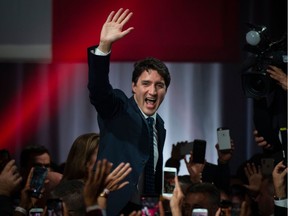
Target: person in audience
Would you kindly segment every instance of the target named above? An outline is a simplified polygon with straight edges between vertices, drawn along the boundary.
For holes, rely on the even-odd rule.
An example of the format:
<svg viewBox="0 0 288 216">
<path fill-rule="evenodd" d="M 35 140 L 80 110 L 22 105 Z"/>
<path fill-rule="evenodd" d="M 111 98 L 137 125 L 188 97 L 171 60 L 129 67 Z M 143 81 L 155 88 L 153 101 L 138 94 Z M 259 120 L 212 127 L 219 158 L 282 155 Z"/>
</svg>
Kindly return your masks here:
<svg viewBox="0 0 288 216">
<path fill-rule="evenodd" d="M 72 180 L 67 180 L 63 181 L 58 185 L 56 186 L 55 190 L 52 191 L 50 198 L 53 199 L 60 199 L 65 205 L 65 210 L 70 213 L 68 214 L 70 215 L 77 216 L 81 216 L 85 215 L 86 211 L 85 212 L 85 207 L 83 195 L 84 181 L 83 181 L 79 179 L 70 179 Z"/>
<path fill-rule="evenodd" d="M 220 192 L 215 185 L 214 185 L 210 183 L 199 183 L 191 186 L 188 190 L 185 196 L 183 203 L 183 215 L 186 216 L 191 216 L 192 212 L 194 208 L 204 208 L 208 210 L 208 216 L 215 216 L 215 214 L 219 211 L 220 205 Z"/>
<path fill-rule="evenodd" d="M 272 176 L 265 176 L 267 177 L 263 177 L 260 188 L 259 192 L 255 200 L 258 204 L 258 206 L 259 214 L 262 216 L 269 216 L 273 215 L 274 211 L 274 201 L 273 197 L 274 193 L 273 182 Z"/>
<path fill-rule="evenodd" d="M 13 197 L 14 193 L 20 189 L 22 178 L 18 171 L 14 158 L 5 165 L 3 169 L 0 173 L 0 215 L 6 216 L 10 216 L 13 215 L 14 208 Z"/>
<path fill-rule="evenodd" d="M 287 175 L 288 169 L 286 165 L 284 165 L 283 161 L 282 161 L 278 163 L 273 170 L 272 174 L 273 178 L 274 194 L 274 216 L 278 216 L 287 215 L 288 211 L 288 207 L 287 190 Z"/>
<path fill-rule="evenodd" d="M 32 167 L 44 167 L 48 169 L 48 173 L 46 179 L 47 183 L 45 185 L 45 190 L 43 195 L 41 199 L 37 200 L 37 205 L 41 206 L 41 207 L 45 206 L 46 200 L 50 196 L 50 192 L 58 185 L 62 178 L 62 174 L 59 173 L 52 170 L 51 167 L 52 160 L 51 155 L 49 151 L 45 146 L 39 145 L 29 145 L 22 149 L 20 156 L 20 172 L 22 176 L 23 179 L 22 184 L 22 188 L 24 188 L 27 178 Z"/>
<path fill-rule="evenodd" d="M 275 85 L 271 85 L 271 92 L 264 97 L 254 100 L 253 107 L 254 105 L 254 118 L 255 129 L 253 132 L 254 138 L 258 146 L 262 148 L 263 152 L 264 152 L 275 158 L 275 162 L 277 163 L 283 160 L 283 150 L 287 156 L 287 92 L 288 88 L 287 81 L 287 64 L 283 63 L 284 64 L 276 66 L 274 65 L 269 65 L 266 70 L 268 75 L 275 80 Z"/>
<path fill-rule="evenodd" d="M 71 147 L 65 164 L 63 176 L 62 181 L 68 180 L 79 179 L 85 180 L 87 177 L 87 167 L 89 163 L 94 163 L 96 162 L 99 145 L 100 136 L 96 133 L 87 133 L 79 136 L 75 139 Z"/>
<path fill-rule="evenodd" d="M 166 161 L 165 166 L 171 167 L 175 167 L 179 172 L 180 166 L 180 159 L 184 159 L 190 178 L 192 183 L 205 182 L 209 182 L 214 184 L 221 190 L 227 194 L 229 190 L 230 178 L 230 174 L 229 161 L 231 160 L 235 146 L 232 140 L 231 142 L 231 150 L 227 151 L 219 151 L 219 144 L 216 144 L 215 147 L 217 151 L 218 157 L 218 163 L 217 165 L 207 162 L 203 164 L 195 163 L 193 161 L 193 153 L 191 151 L 189 160 L 186 159 L 187 156 L 181 155 L 180 151 L 181 147 L 186 142 L 179 142 L 175 145 L 172 145 L 171 157 Z"/>
<path fill-rule="evenodd" d="M 274 201 L 273 197 L 275 193 L 274 191 L 272 175 L 265 175 L 264 177 L 261 171 L 261 166 L 256 166 L 255 164 L 251 163 L 252 164 L 248 163 L 247 164 L 245 168 L 245 173 L 248 179 L 249 184 L 245 184 L 244 186 L 248 189 L 249 193 L 249 195 L 248 193 L 250 200 L 246 203 L 250 204 L 252 215 L 254 215 L 269 216 L 274 214 Z"/>
<path fill-rule="evenodd" d="M 56 198 L 62 199 L 65 204 L 67 211 L 71 212 L 75 215 L 83 215 L 85 212 L 85 208 L 83 194 L 82 192 L 88 177 L 88 167 L 93 166 L 96 162 L 99 143 L 99 134 L 93 133 L 87 133 L 81 135 L 77 137 L 73 143 L 68 155 L 65 166 L 62 180 L 51 193 L 51 197 Z M 125 177 L 130 173 L 131 169 L 129 163 L 121 163 L 108 175 L 107 180 L 111 183 L 107 185 L 105 192 L 119 189 L 121 188 L 115 187 L 116 181 L 122 180 L 120 177 L 123 175 Z M 115 178 L 112 182 L 111 178 Z M 110 172 L 111 168 L 110 166 L 109 170 Z M 120 185 L 122 187 L 124 186 Z"/>
<path fill-rule="evenodd" d="M 230 185 L 230 190 L 229 195 L 232 206 L 231 211 L 231 215 L 235 215 L 235 216 L 240 214 L 241 207 L 243 202 L 245 201 L 246 195 L 246 189 L 243 185 L 242 182 L 235 182 L 231 184 Z"/>
<path fill-rule="evenodd" d="M 90 163 L 88 167 L 88 177 L 83 190 L 84 202 L 85 202 L 87 215 L 95 216 L 106 215 L 107 201 L 109 194 L 126 186 L 129 182 L 123 181 L 127 175 L 131 172 L 131 168 L 123 169 L 127 164 L 122 163 L 115 169 L 111 173 L 112 164 L 105 159 L 101 160 L 98 160 L 96 164 L 96 171 L 93 170 L 94 164 Z M 141 211 L 139 212 L 133 212 L 129 215 L 141 215 Z"/>
<path fill-rule="evenodd" d="M 50 171 L 51 159 L 50 153 L 48 149 L 45 147 L 41 145 L 29 145 L 22 149 L 20 156 L 20 172 L 23 179 L 23 184 L 25 184 L 30 171 L 32 167 L 36 166 L 45 167 Z"/>
<path fill-rule="evenodd" d="M 28 215 L 29 211 L 32 207 L 39 207 L 44 208 L 44 206 L 40 206 L 36 203 L 39 203 L 39 200 L 43 199 L 43 195 L 45 190 L 45 188 L 44 186 L 41 190 L 41 195 L 39 198 L 33 197 L 31 195 L 31 190 L 30 183 L 33 175 L 34 167 L 32 167 L 28 174 L 27 179 L 26 179 L 24 188 L 22 188 L 20 197 L 20 201 L 18 205 L 15 209 L 13 216 L 19 216 Z"/>
<path fill-rule="evenodd" d="M 130 27 L 124 30 L 124 26 L 130 19 L 133 13 L 128 10 L 120 9 L 116 12 L 111 12 L 101 30 L 99 46 L 88 48 L 88 55 L 89 77 L 88 85 L 90 101 L 94 106 L 98 114 L 98 121 L 101 137 L 98 155 L 98 159 L 106 158 L 116 166 L 122 162 L 129 162 L 133 168 L 132 175 L 127 179 L 130 183 L 128 186 L 114 193 L 109 198 L 107 215 L 114 215 L 119 214 L 119 212 L 128 213 L 141 208 L 141 196 L 144 194 L 161 194 L 163 158 L 163 150 L 166 134 L 163 120 L 157 112 L 157 111 L 165 97 L 171 79 L 169 71 L 166 65 L 161 61 L 155 58 L 146 58 L 135 63 L 132 78 L 132 95 L 129 99 L 124 92 L 118 89 L 113 89 L 109 81 L 109 68 L 112 44 L 124 37 L 132 31 L 134 27 Z M 150 128 L 148 121 L 152 123 Z"/>
</svg>

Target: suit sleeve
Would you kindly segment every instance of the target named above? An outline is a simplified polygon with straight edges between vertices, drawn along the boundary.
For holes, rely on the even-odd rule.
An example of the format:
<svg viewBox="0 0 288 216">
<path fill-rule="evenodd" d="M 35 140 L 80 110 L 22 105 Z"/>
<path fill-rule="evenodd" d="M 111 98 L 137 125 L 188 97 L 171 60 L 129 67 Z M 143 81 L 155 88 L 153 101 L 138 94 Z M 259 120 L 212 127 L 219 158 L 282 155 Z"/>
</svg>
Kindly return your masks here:
<svg viewBox="0 0 288 216">
<path fill-rule="evenodd" d="M 91 104 L 93 104 L 99 115 L 103 118 L 109 118 L 115 114 L 119 109 L 119 105 L 122 105 L 121 101 L 113 89 L 110 83 L 109 78 L 110 54 L 106 56 L 101 56 L 93 54 L 91 50 L 95 50 L 95 47 L 89 47 L 88 50 L 88 84 L 89 96 Z"/>
</svg>

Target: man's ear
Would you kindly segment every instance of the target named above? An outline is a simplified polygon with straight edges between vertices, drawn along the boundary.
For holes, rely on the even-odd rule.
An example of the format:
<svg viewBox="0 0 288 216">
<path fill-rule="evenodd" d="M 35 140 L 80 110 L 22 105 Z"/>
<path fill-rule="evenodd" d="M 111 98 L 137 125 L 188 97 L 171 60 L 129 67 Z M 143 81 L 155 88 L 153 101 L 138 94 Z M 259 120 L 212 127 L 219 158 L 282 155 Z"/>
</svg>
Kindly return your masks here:
<svg viewBox="0 0 288 216">
<path fill-rule="evenodd" d="M 132 93 L 134 94 L 135 93 L 136 83 L 134 82 L 132 82 Z"/>
</svg>

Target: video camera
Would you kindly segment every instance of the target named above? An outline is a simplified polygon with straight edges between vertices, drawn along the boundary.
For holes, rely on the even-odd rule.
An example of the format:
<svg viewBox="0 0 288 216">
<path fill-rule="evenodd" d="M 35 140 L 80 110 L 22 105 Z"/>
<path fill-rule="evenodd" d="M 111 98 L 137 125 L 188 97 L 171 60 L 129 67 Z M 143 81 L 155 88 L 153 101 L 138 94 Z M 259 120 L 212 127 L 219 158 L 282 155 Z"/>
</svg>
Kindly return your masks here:
<svg viewBox="0 0 288 216">
<path fill-rule="evenodd" d="M 279 40 L 274 42 L 269 39 L 267 32 L 267 28 L 264 26 L 258 26 L 250 24 L 247 24 L 250 30 L 246 35 L 246 39 L 247 43 L 244 47 L 244 50 L 252 54 L 247 59 L 242 66 L 242 86 L 245 96 L 249 98 L 259 99 L 267 96 L 275 89 L 276 85 L 276 81 L 272 79 L 266 71 L 269 65 L 272 65 L 282 69 L 287 74 L 287 68 L 286 66 L 288 61 L 287 58 L 287 34 L 285 33 L 283 37 Z"/>
</svg>

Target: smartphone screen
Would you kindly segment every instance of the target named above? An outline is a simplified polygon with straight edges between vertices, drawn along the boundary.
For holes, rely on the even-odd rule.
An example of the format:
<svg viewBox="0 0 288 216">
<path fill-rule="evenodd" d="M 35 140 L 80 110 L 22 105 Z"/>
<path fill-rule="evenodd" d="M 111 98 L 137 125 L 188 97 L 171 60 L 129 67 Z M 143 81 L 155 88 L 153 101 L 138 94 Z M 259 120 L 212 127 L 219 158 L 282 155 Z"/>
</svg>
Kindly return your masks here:
<svg viewBox="0 0 288 216">
<path fill-rule="evenodd" d="M 34 169 L 32 178 L 30 183 L 31 191 L 31 196 L 34 197 L 39 198 L 42 189 L 44 185 L 44 182 L 48 172 L 48 169 L 44 167 L 35 166 Z"/>
<path fill-rule="evenodd" d="M 141 200 L 142 208 L 141 210 L 142 214 L 140 215 L 145 216 L 156 216 L 160 215 L 159 210 L 159 196 L 143 196 L 142 198 L 141 196 Z"/>
<path fill-rule="evenodd" d="M 11 159 L 9 151 L 5 149 L 1 149 L 3 150 L 0 150 L 0 174 L 6 165 Z"/>
<path fill-rule="evenodd" d="M 176 168 L 168 167 L 164 167 L 163 172 L 163 185 L 162 192 L 163 196 L 170 197 L 172 196 L 175 186 L 175 176 L 177 175 L 177 171 Z"/>
<path fill-rule="evenodd" d="M 208 210 L 204 208 L 196 208 L 192 210 L 192 216 L 208 216 Z"/>
<path fill-rule="evenodd" d="M 195 163 L 199 163 L 204 164 L 205 160 L 206 148 L 206 141 L 202 140 L 196 140 L 198 139 L 194 140 L 193 145 L 193 162 Z"/>
<path fill-rule="evenodd" d="M 219 147 L 219 150 L 226 150 L 231 149 L 231 145 L 230 132 L 228 128 L 218 128 L 217 131 L 217 135 Z"/>
</svg>

